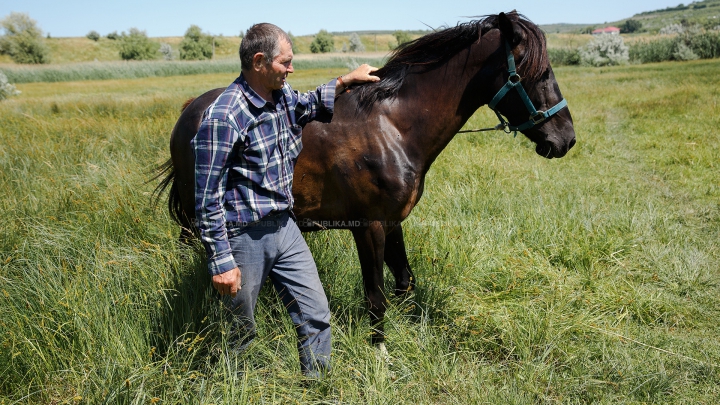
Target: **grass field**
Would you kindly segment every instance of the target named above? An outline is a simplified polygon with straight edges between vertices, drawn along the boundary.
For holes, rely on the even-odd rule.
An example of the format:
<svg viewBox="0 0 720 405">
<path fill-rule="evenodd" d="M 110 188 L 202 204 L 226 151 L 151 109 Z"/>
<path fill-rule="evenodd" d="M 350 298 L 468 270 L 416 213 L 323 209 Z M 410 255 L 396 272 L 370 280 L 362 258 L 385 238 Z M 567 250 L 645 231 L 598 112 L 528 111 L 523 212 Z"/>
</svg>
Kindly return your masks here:
<svg viewBox="0 0 720 405">
<path fill-rule="evenodd" d="M 437 160 L 428 175 L 424 197 L 406 222 L 406 240 L 419 287 L 412 300 L 393 301 L 387 316 L 387 346 L 393 361 L 385 363 L 370 345 L 358 263 L 350 235 L 340 230 L 306 235 L 328 295 L 333 313 L 333 369 L 327 380 L 309 385 L 301 383 L 292 325 L 270 287 L 261 294 L 258 317 L 260 338 L 242 355 L 229 352 L 215 292 L 211 289 L 200 250 L 177 245 L 177 230 L 162 206 L 152 209 L 148 171 L 168 157 L 168 136 L 185 98 L 231 82 L 235 75 L 221 74 L 99 81 L 18 84 L 22 94 L 0 104 L 0 404 L 233 404 L 240 403 L 447 404 L 628 403 L 715 404 L 720 398 L 720 253 L 719 116 L 720 60 L 607 68 L 557 68 L 556 75 L 574 116 L 578 143 L 566 158 L 549 161 L 538 157 L 527 139 L 500 134 L 459 134 Z M 343 73 L 344 68 L 298 70 L 290 81 L 303 90 Z M 466 127 L 494 125 L 493 115 L 483 107 Z"/>
</svg>

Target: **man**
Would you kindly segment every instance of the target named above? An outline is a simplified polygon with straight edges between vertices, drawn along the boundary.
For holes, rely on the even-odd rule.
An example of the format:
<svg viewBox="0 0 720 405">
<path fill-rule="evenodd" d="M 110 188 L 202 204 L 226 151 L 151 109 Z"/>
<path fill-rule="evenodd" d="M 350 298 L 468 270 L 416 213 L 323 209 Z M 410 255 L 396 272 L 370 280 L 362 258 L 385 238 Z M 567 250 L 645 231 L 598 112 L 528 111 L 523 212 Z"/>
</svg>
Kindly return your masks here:
<svg viewBox="0 0 720 405">
<path fill-rule="evenodd" d="M 197 222 L 208 257 L 208 266 L 213 285 L 225 300 L 234 330 L 241 334 L 239 343 L 246 344 L 255 336 L 254 311 L 260 289 L 267 277 L 271 279 L 289 313 L 298 333 L 298 346 L 302 372 L 310 376 L 320 376 L 328 369 L 330 356 L 330 332 L 328 303 L 311 254 L 292 217 L 293 197 L 291 193 L 294 165 L 302 147 L 301 139 L 302 127 L 320 114 L 327 116 L 333 113 L 334 98 L 349 85 L 381 80 L 371 74 L 376 68 L 365 65 L 312 91 L 301 94 L 292 90 L 285 78 L 293 72 L 291 43 L 287 34 L 275 25 L 265 23 L 255 25 L 247 31 L 240 46 L 241 74 L 206 110 L 199 131 L 191 143 L 195 154 L 195 205 Z"/>
</svg>

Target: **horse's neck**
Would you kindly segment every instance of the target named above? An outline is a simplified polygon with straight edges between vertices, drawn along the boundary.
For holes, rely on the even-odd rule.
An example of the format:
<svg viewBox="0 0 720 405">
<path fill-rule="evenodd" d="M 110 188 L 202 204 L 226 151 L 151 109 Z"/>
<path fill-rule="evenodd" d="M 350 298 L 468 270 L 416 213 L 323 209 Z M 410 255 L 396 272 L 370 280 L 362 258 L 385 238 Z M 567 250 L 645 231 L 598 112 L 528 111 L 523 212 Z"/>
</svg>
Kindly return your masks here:
<svg viewBox="0 0 720 405">
<path fill-rule="evenodd" d="M 478 108 L 486 102 L 488 85 L 478 73 L 490 53 L 486 51 L 482 63 L 474 62 L 475 68 L 470 68 L 473 64 L 469 62 L 470 58 L 476 58 L 480 56 L 471 49 L 459 53 L 445 65 L 425 73 L 409 75 L 400 91 L 395 110 L 400 113 L 403 128 L 408 128 L 404 136 L 406 147 L 413 152 L 419 168 L 426 172 L 435 159 Z"/>
</svg>

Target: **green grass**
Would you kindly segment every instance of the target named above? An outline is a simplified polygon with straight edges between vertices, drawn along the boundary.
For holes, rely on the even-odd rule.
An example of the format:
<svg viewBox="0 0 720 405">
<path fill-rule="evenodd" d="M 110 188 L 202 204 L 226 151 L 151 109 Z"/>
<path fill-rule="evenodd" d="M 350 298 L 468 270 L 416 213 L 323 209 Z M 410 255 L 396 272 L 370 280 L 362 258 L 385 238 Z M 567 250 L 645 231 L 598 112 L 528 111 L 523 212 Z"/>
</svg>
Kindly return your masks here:
<svg viewBox="0 0 720 405">
<path fill-rule="evenodd" d="M 114 62 L 93 62 L 62 65 L 10 65 L 0 66 L 0 71 L 6 74 L 10 83 L 58 82 L 88 80 L 127 79 L 220 73 L 231 73 L 240 74 L 240 63 L 237 59 L 231 59 L 196 61 L 136 61 Z M 342 56 L 311 58 L 302 58 L 293 62 L 296 69 L 302 70 L 323 68 L 328 69 L 346 68 L 351 63 L 369 63 L 375 65 L 383 65 L 382 57 L 361 55 L 355 56 Z"/>
<path fill-rule="evenodd" d="M 370 346 L 359 268 L 352 239 L 346 231 L 306 234 L 330 300 L 333 316 L 333 371 L 327 380 L 307 386 L 300 382 L 293 327 L 270 287 L 263 291 L 258 308 L 259 337 L 245 354 L 229 353 L 216 295 L 210 286 L 200 250 L 177 245 L 177 229 L 162 207 L 153 210 L 148 201 L 154 184 L 145 184 L 148 170 L 168 157 L 168 136 L 184 99 L 234 80 L 232 73 L 123 80 L 19 84 L 22 94 L 0 104 L 0 403 L 134 403 L 333 403 L 492 404 L 583 403 L 716 403 L 720 396 L 719 283 L 720 189 L 717 178 L 720 146 L 717 136 L 720 60 L 604 68 L 557 68 L 555 73 L 572 112 L 579 142 L 566 158 L 549 161 L 538 157 L 529 141 L 501 134 L 459 134 L 431 167 L 423 198 L 404 225 L 411 263 L 418 278 L 418 291 L 410 301 L 391 300 L 386 329 L 391 364 L 384 363 Z M 290 79 L 297 88 L 308 88 L 340 74 L 344 69 L 299 70 Z M 493 114 L 482 108 L 467 127 L 494 125 Z"/>
</svg>

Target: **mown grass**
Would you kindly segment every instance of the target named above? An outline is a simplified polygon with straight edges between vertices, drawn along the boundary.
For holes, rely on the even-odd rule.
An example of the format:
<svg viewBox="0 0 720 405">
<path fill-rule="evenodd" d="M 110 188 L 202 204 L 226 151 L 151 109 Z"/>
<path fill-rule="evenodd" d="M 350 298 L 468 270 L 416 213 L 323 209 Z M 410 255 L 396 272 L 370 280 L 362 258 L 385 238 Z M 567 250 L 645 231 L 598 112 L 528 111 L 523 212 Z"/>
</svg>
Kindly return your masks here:
<svg viewBox="0 0 720 405">
<path fill-rule="evenodd" d="M 578 143 L 566 158 L 549 161 L 537 156 L 528 140 L 500 134 L 459 134 L 434 163 L 427 179 L 424 197 L 404 225 L 411 263 L 419 281 L 415 296 L 402 302 L 392 298 L 386 326 L 391 363 L 384 362 L 370 346 L 359 268 L 352 239 L 346 231 L 307 234 L 333 311 L 333 371 L 325 381 L 304 385 L 299 375 L 293 328 L 270 287 L 261 294 L 258 317 L 260 338 L 245 353 L 234 355 L 227 346 L 216 294 L 211 290 L 200 249 L 176 244 L 177 230 L 162 207 L 154 210 L 149 203 L 153 185 L 144 183 L 152 166 L 168 157 L 167 139 L 184 98 L 233 81 L 233 74 L 18 85 L 23 94 L 0 105 L 0 403 L 409 403 L 426 404 L 449 403 L 716 403 L 720 397 L 719 284 L 720 189 L 717 175 L 720 143 L 717 139 L 720 60 L 604 68 L 557 68 L 556 75 L 575 119 Z M 297 70 L 291 82 L 298 88 L 308 88 L 343 73 L 344 69 Z M 466 126 L 494 125 L 493 114 L 483 109 Z"/>
</svg>

